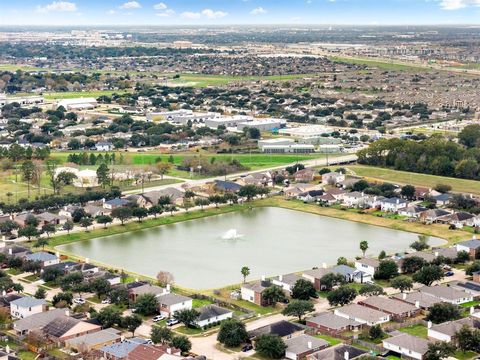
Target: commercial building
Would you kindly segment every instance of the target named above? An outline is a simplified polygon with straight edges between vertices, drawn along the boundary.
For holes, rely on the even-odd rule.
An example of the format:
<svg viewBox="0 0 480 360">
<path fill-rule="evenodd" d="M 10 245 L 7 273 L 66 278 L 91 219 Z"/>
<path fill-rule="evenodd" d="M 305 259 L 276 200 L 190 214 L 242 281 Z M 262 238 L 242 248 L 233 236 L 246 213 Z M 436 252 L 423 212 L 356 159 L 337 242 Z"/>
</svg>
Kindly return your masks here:
<svg viewBox="0 0 480 360">
<path fill-rule="evenodd" d="M 63 107 L 67 110 L 86 110 L 96 108 L 98 105 L 97 100 L 94 98 L 74 98 L 72 99 L 65 99 L 58 102 L 57 105 L 58 107 L 62 106 Z"/>
<path fill-rule="evenodd" d="M 288 153 L 305 154 L 314 153 L 316 148 L 312 145 L 291 144 L 293 145 L 264 145 L 262 148 L 262 152 L 267 153 L 281 153 L 279 154 Z"/>
<path fill-rule="evenodd" d="M 251 116 L 239 115 L 235 115 L 233 116 L 227 116 L 211 118 L 206 120 L 205 123 L 206 126 L 211 128 L 216 129 L 220 126 L 223 126 L 227 128 L 237 128 L 239 124 L 246 123 L 251 123 L 255 120 Z"/>
<path fill-rule="evenodd" d="M 12 97 L 8 97 L 4 94 L 0 94 L 0 107 L 2 107 L 8 104 L 17 103 L 21 105 L 34 105 L 43 104 L 44 102 L 44 97 L 40 96 L 30 96 Z"/>
<path fill-rule="evenodd" d="M 254 128 L 259 130 L 260 131 L 271 131 L 275 130 L 280 129 L 285 126 L 286 122 L 285 120 L 279 119 L 255 119 L 257 120 L 244 122 L 238 124 L 237 127 L 238 130 L 243 131 L 244 128 Z"/>
</svg>

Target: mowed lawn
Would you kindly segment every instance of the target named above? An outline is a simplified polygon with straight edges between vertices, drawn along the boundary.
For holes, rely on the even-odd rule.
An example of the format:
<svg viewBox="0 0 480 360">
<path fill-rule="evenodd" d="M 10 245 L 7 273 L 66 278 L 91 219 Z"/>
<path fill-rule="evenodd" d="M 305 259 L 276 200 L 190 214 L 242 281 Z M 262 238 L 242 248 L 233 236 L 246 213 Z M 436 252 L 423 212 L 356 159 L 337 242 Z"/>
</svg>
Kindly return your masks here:
<svg viewBox="0 0 480 360">
<path fill-rule="evenodd" d="M 129 91 L 119 90 L 114 91 L 112 90 L 100 90 L 96 91 L 80 91 L 64 92 L 60 92 L 44 93 L 43 95 L 46 100 L 57 100 L 77 98 L 85 98 L 90 97 L 97 98 L 101 96 L 110 96 L 115 93 L 118 94 L 122 94 L 129 93 Z"/>
<path fill-rule="evenodd" d="M 353 171 L 356 175 L 364 177 L 371 181 L 391 182 L 399 184 L 410 184 L 416 186 L 433 188 L 438 184 L 442 184 L 451 185 L 453 192 L 459 192 L 476 194 L 480 194 L 480 181 L 461 179 L 439 176 L 408 172 L 368 166 L 358 165 L 348 166 L 349 170 Z"/>
</svg>

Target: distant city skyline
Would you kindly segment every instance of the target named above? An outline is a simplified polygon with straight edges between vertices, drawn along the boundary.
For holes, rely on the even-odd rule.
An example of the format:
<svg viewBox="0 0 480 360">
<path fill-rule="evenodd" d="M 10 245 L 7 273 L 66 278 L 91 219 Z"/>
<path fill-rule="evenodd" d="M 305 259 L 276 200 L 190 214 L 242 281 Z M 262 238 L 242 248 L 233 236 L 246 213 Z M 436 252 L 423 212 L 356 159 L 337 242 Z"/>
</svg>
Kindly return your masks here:
<svg viewBox="0 0 480 360">
<path fill-rule="evenodd" d="M 0 0 L 0 25 L 60 25 L 64 26 L 95 25 L 214 25 L 282 24 L 383 25 L 407 25 L 476 24 L 480 23 L 480 0 L 261 0 L 147 0 L 70 0 L 66 1 L 38 0 L 28 0 L 14 1 Z"/>
</svg>

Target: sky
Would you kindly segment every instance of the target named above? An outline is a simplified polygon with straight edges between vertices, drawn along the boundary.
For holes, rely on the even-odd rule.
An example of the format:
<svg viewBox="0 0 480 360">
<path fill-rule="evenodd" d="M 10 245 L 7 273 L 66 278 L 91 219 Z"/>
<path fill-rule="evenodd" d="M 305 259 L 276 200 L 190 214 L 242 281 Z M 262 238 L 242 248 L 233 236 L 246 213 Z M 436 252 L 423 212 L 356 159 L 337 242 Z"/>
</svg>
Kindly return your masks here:
<svg viewBox="0 0 480 360">
<path fill-rule="evenodd" d="M 480 0 L 162 0 L 0 0 L 0 25 L 108 25 L 200 25 L 299 24 L 402 25 L 461 24 L 480 24 Z"/>
</svg>

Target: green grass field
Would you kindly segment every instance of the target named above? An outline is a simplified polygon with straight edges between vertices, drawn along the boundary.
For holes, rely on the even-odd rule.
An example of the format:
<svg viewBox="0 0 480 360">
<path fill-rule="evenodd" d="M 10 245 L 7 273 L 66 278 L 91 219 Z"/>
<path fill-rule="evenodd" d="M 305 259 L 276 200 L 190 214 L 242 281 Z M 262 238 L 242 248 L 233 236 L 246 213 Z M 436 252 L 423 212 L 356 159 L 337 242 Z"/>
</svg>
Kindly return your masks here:
<svg viewBox="0 0 480 360">
<path fill-rule="evenodd" d="M 429 68 L 418 65 L 402 64 L 402 63 L 378 60 L 374 60 L 362 58 L 350 58 L 333 56 L 329 57 L 332 61 L 345 63 L 357 65 L 366 65 L 372 67 L 374 67 L 385 70 L 400 71 L 410 70 L 419 71 L 428 71 Z"/>
<path fill-rule="evenodd" d="M 359 165 L 352 165 L 347 168 L 359 176 L 365 177 L 372 181 L 389 182 L 400 184 L 410 184 L 416 186 L 433 188 L 438 184 L 444 184 L 452 186 L 452 190 L 456 192 L 461 192 L 475 194 L 480 194 L 480 182 L 478 181 L 439 176 L 424 174 L 407 172 L 375 167 Z"/>
<path fill-rule="evenodd" d="M 57 92 L 45 93 L 43 94 L 46 100 L 56 100 L 76 98 L 82 98 L 92 97 L 97 98 L 104 95 L 106 96 L 110 96 L 115 93 L 120 94 L 128 93 L 131 91 L 125 91 L 100 90 L 96 91 L 83 91 L 61 92 Z"/>
<path fill-rule="evenodd" d="M 426 326 L 422 325 L 414 325 L 403 328 L 400 328 L 399 331 L 415 336 L 423 338 L 427 338 L 427 334 L 428 330 Z"/>
</svg>

